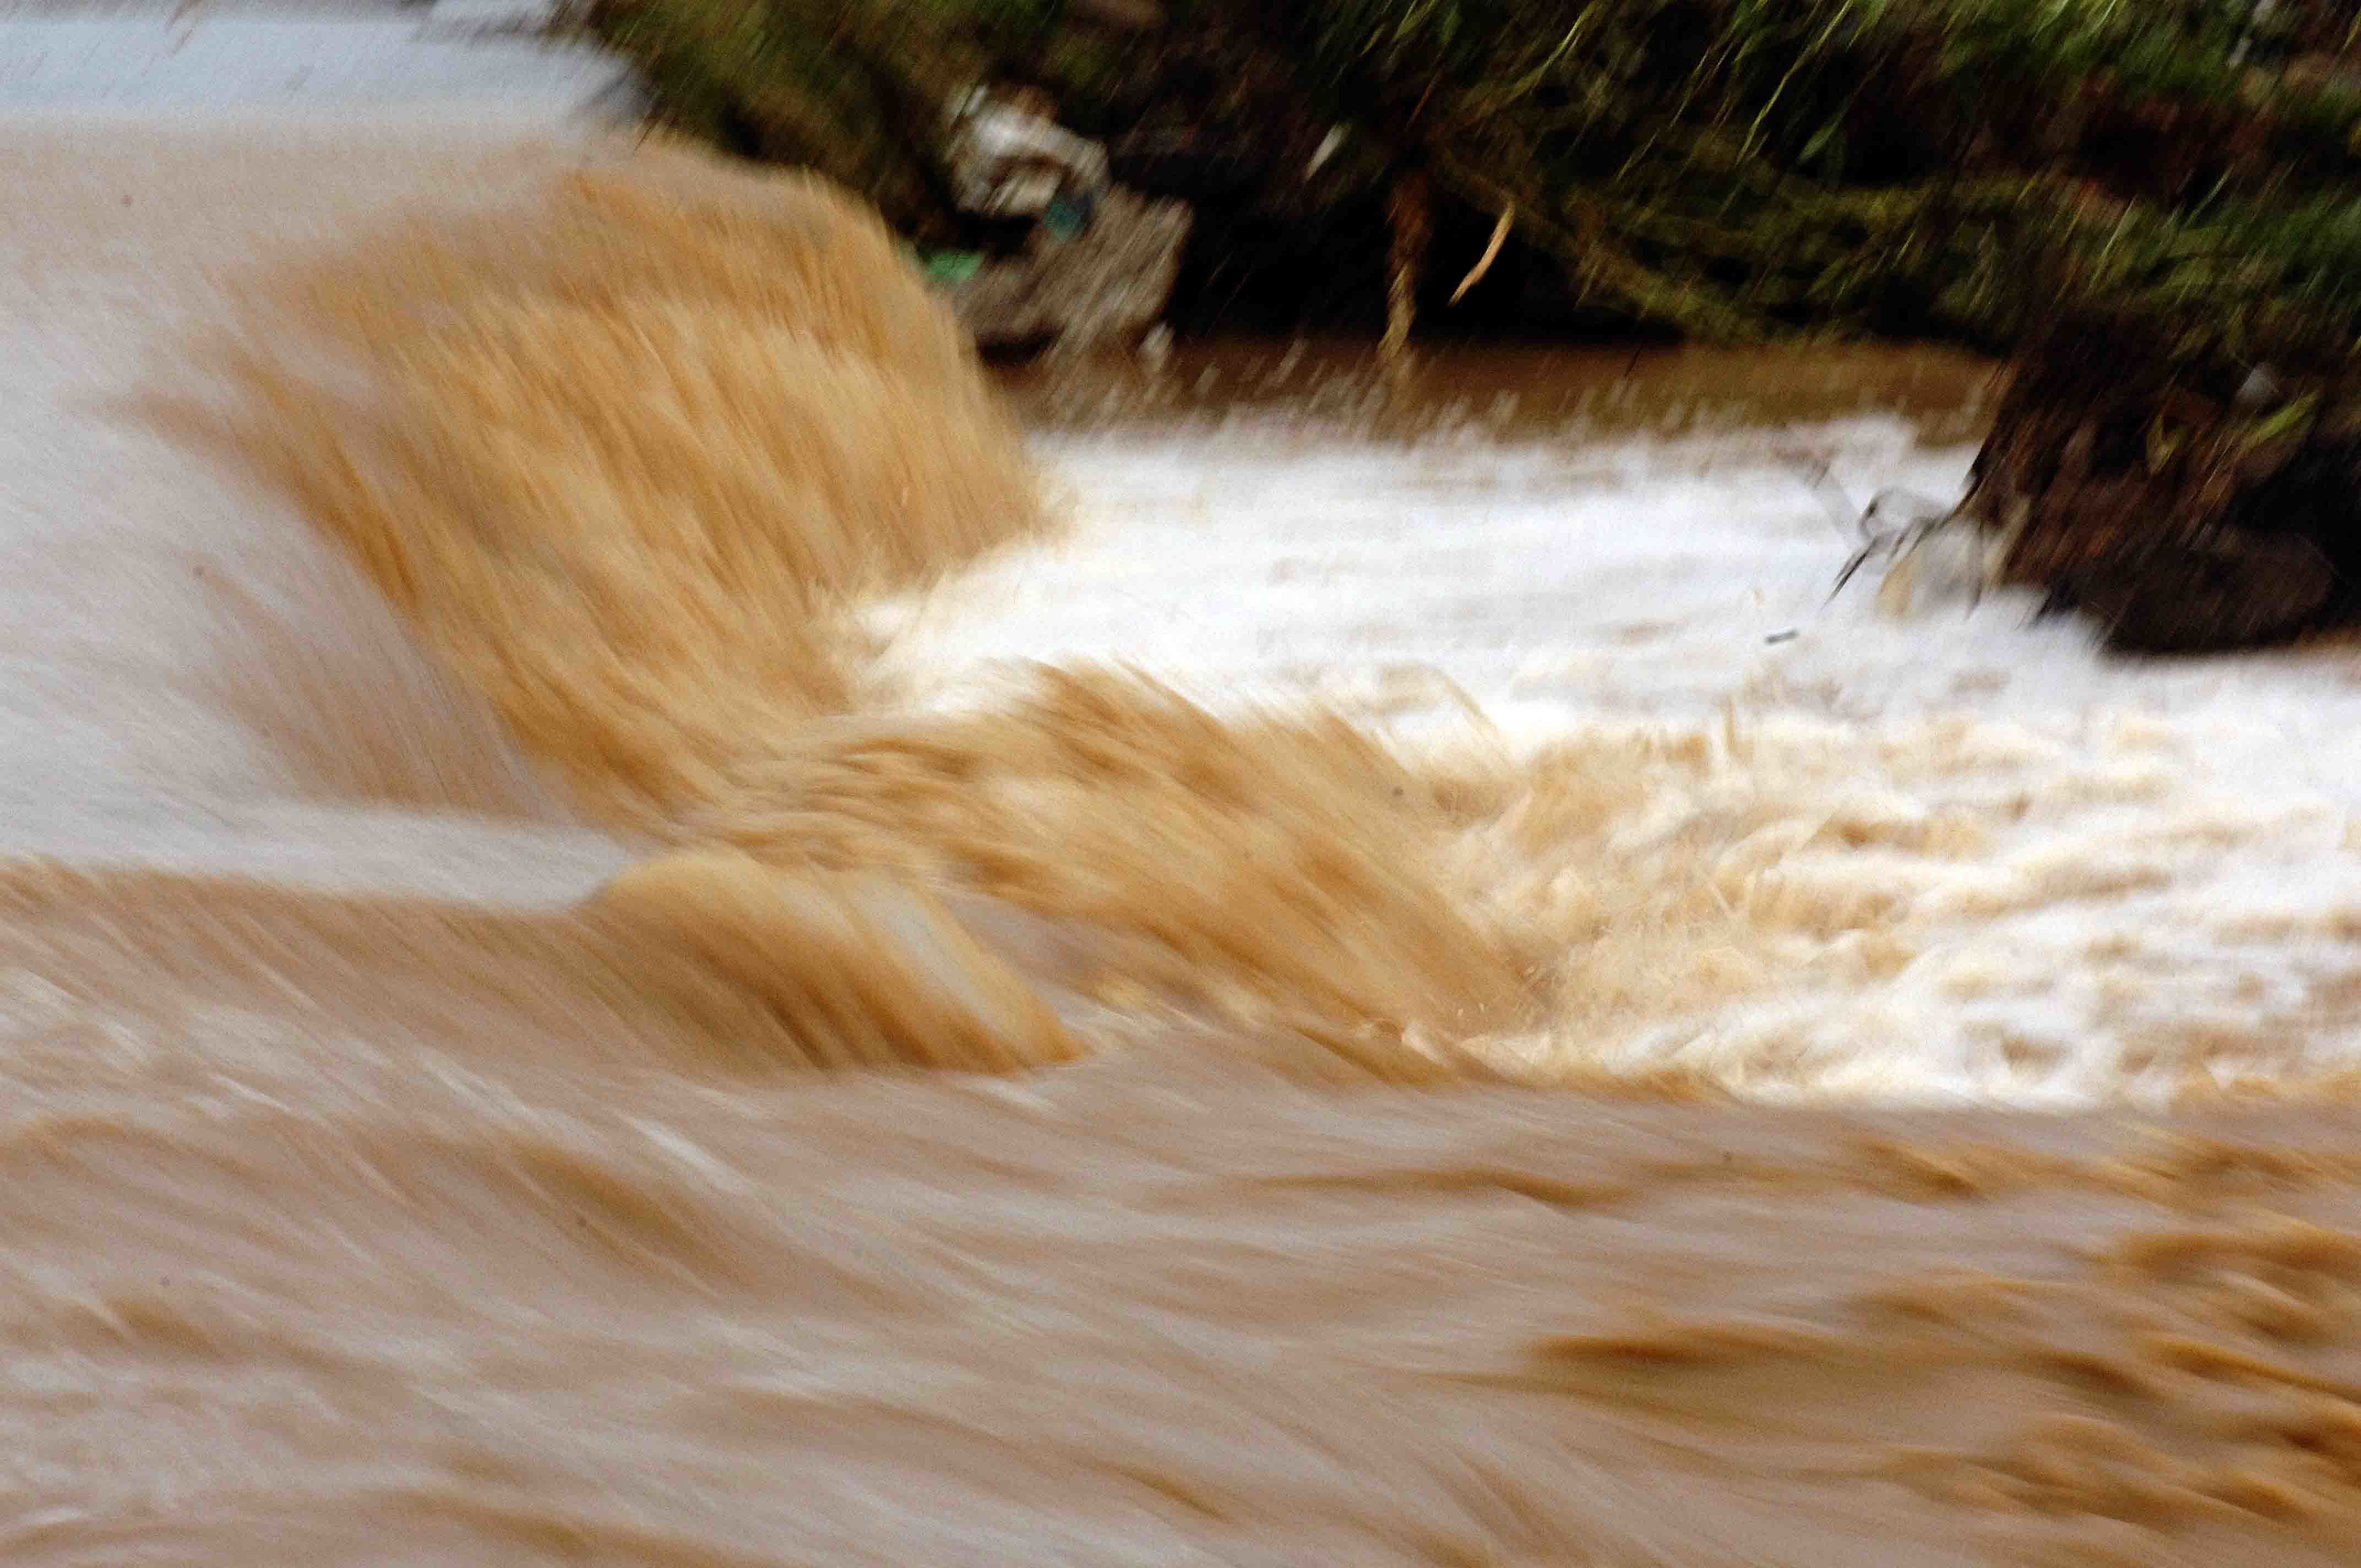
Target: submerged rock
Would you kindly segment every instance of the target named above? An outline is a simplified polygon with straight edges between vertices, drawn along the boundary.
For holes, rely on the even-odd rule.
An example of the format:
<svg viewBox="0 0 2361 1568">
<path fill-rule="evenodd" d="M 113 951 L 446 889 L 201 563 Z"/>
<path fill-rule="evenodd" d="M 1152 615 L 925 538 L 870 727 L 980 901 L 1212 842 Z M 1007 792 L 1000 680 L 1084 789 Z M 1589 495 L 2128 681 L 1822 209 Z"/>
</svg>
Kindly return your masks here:
<svg viewBox="0 0 2361 1568">
<path fill-rule="evenodd" d="M 2051 588 L 2050 607 L 2080 612 L 2096 623 L 2110 646 L 2125 652 L 2192 653 L 2279 643 L 2324 624 L 2338 587 L 2338 576 L 2323 553 L 2309 540 L 2225 530 L 2212 537 L 2150 552 L 2125 551 L 2097 555 L 2062 573 Z"/>
</svg>

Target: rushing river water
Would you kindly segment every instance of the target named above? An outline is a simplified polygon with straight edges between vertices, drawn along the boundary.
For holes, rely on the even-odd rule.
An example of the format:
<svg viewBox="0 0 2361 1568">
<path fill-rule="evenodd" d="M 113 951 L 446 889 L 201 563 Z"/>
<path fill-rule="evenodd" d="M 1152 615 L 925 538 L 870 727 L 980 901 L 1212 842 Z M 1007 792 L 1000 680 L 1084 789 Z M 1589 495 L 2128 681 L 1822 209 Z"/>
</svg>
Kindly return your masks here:
<svg viewBox="0 0 2361 1568">
<path fill-rule="evenodd" d="M 813 192 L 753 186 L 663 148 L 391 113 L 139 126 L 18 120 L 0 131 L 8 416 L 0 422 L 0 1556 L 19 1563 L 1749 1563 L 2349 1562 L 2361 1543 L 2361 1128 L 2346 1107 L 2361 1013 L 2360 691 L 2344 648 L 2161 667 L 2113 663 L 2020 601 L 1829 589 L 1853 543 L 1837 495 L 1958 493 L 1988 370 L 1927 356 L 1459 355 L 1388 388 L 1346 351 L 1269 344 L 1007 384 L 1024 435 L 862 220 Z"/>
</svg>

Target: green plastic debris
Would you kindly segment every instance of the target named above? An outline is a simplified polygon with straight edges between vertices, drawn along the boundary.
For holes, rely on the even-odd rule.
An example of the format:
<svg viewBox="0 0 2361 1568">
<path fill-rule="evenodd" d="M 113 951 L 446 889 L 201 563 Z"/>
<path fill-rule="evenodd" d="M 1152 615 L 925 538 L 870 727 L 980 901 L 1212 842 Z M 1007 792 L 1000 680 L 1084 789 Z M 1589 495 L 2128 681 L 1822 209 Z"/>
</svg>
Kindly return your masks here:
<svg viewBox="0 0 2361 1568">
<path fill-rule="evenodd" d="M 944 250 L 927 254 L 923 259 L 924 271 L 930 283 L 945 286 L 954 286 L 967 282 L 980 269 L 984 259 L 980 252 Z"/>
</svg>

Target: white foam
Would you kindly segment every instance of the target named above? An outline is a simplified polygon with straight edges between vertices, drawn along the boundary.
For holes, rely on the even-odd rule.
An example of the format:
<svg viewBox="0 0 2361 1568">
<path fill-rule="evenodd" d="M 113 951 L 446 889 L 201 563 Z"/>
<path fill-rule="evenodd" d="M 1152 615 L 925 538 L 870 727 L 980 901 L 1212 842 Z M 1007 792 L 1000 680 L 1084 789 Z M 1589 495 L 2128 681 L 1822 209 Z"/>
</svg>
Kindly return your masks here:
<svg viewBox="0 0 2361 1568">
<path fill-rule="evenodd" d="M 1830 895 L 1899 901 L 1882 927 L 1916 954 L 1894 973 L 1847 961 L 1839 941 L 1798 953 L 1791 983 L 1749 1001 L 1579 1046 L 1629 1065 L 1683 1061 L 1767 1092 L 1857 1091 L 2068 1102 L 2169 1089 L 2191 1077 L 2301 1076 L 2353 1061 L 2361 1025 L 2345 995 L 2361 971 L 2361 866 L 2346 841 L 2361 801 L 2361 687 L 2354 656 L 2336 651 L 2156 663 L 2103 659 L 2076 621 L 2036 621 L 2023 595 L 1938 604 L 1905 621 L 1881 613 L 1867 576 L 1831 604 L 1829 588 L 1852 546 L 1763 435 L 1413 445 L 1301 438 L 1279 418 L 1181 435 L 1099 434 L 1043 439 L 1041 453 L 1077 498 L 1077 532 L 879 610 L 893 674 L 926 702 L 961 703 L 997 660 L 1125 661 L 1222 709 L 1308 698 L 1338 705 L 1412 745 L 1482 742 L 1522 752 L 1636 725 L 1734 721 L 1762 742 L 1694 797 L 1666 798 L 1629 831 L 1713 835 L 1730 801 L 1776 799 L 1791 824 L 1842 810 L 1960 815 L 1977 824 L 1974 852 L 1930 859 L 1861 848 L 1782 862 Z M 1895 485 L 1940 498 L 1959 493 L 1971 452 L 1917 448 L 1902 423 L 1867 419 L 1811 433 L 1853 495 Z"/>
</svg>

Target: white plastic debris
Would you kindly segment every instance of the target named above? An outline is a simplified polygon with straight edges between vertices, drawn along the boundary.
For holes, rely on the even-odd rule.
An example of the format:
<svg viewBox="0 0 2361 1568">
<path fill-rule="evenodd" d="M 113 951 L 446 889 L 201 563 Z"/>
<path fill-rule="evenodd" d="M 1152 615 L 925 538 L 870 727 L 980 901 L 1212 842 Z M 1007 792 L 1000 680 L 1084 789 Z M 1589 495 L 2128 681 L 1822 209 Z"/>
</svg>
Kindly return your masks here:
<svg viewBox="0 0 2361 1568">
<path fill-rule="evenodd" d="M 1002 96 L 979 87 L 962 103 L 954 116 L 950 162 L 959 202 L 965 211 L 991 217 L 1041 217 L 1063 193 L 1103 192 L 1109 181 L 1107 158 L 1102 146 L 1058 126 L 1037 94 L 1023 92 Z"/>
</svg>

